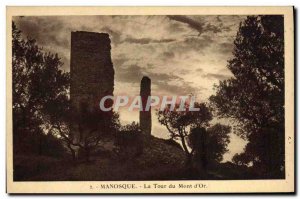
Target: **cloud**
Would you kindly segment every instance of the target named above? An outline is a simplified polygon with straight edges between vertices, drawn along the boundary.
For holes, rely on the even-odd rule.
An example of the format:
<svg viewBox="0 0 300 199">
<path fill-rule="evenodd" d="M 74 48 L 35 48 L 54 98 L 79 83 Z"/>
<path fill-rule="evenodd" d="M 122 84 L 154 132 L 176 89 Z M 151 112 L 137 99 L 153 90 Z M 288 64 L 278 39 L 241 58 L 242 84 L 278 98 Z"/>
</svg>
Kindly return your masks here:
<svg viewBox="0 0 300 199">
<path fill-rule="evenodd" d="M 227 54 L 231 54 L 233 51 L 233 46 L 234 48 L 233 42 L 223 42 L 225 43 L 221 43 L 220 42 L 219 47 L 220 52 L 227 55 Z"/>
<path fill-rule="evenodd" d="M 184 28 L 182 24 L 175 22 L 177 21 L 173 22 L 171 20 L 171 24 L 170 22 L 168 29 L 169 27 L 169 31 L 173 33 L 174 32 L 183 32 L 184 30 Z"/>
<path fill-rule="evenodd" d="M 199 36 L 206 32 L 218 33 L 222 31 L 222 30 L 220 27 L 213 25 L 209 23 L 204 22 L 204 21 L 199 19 L 197 20 L 190 18 L 186 16 L 180 15 L 171 15 L 167 17 L 171 20 L 172 20 L 186 24 L 192 29 L 197 31 Z"/>
<path fill-rule="evenodd" d="M 65 28 L 64 23 L 59 18 L 54 16 L 48 17 L 35 17 L 13 17 L 13 19 L 16 24 L 18 29 L 22 31 L 23 38 L 28 38 L 35 39 L 38 45 L 43 48 L 43 52 L 49 52 L 54 54 L 57 53 L 63 63 L 64 63 L 63 68 L 65 71 L 69 71 L 70 63 L 69 59 L 70 39 L 71 33 L 70 35 L 71 30 L 67 29 L 69 31 L 63 31 Z"/>
<path fill-rule="evenodd" d="M 199 73 L 203 73 L 204 70 L 201 68 L 197 68 L 195 71 Z"/>
<path fill-rule="evenodd" d="M 169 59 L 170 58 L 174 58 L 175 56 L 174 52 L 171 52 L 167 51 L 162 54 L 164 58 Z"/>
<path fill-rule="evenodd" d="M 189 74 L 191 71 L 186 69 L 183 69 L 179 71 L 181 73 L 179 74 L 185 75 Z"/>
<path fill-rule="evenodd" d="M 197 21 L 192 19 L 185 16 L 179 15 L 172 15 L 168 16 L 169 19 L 186 24 L 191 28 L 197 31 L 198 31 L 199 35 L 201 35 L 204 31 L 204 22 L 200 21 Z"/>
<path fill-rule="evenodd" d="M 148 76 L 151 80 L 152 86 L 156 88 L 154 89 L 159 92 L 170 93 L 175 95 L 186 94 L 194 92 L 199 89 L 193 87 L 191 82 L 186 82 L 183 78 L 176 75 L 172 73 L 162 73 L 152 72 L 148 70 L 137 65 L 132 65 L 128 66 L 122 67 L 117 71 L 116 72 L 116 81 L 126 83 L 136 84 L 138 87 L 143 76 Z"/>
<path fill-rule="evenodd" d="M 129 59 L 121 56 L 117 56 L 119 57 L 113 59 L 113 66 L 118 69 L 119 68 L 123 66 Z"/>
<path fill-rule="evenodd" d="M 175 39 L 159 39 L 143 38 L 135 38 L 129 37 L 125 39 L 121 42 L 125 42 L 135 44 L 139 44 L 143 45 L 153 43 L 169 43 L 175 41 Z"/>
<path fill-rule="evenodd" d="M 36 17 L 24 17 L 20 18 L 14 18 L 14 20 L 18 20 L 16 22 L 18 29 L 20 29 L 25 37 L 34 38 L 39 44 L 43 46 L 46 45 L 65 47 L 70 45 L 70 39 L 66 38 L 64 35 L 60 35 L 57 31 L 57 30 L 61 30 L 64 28 L 64 24 L 59 20 L 52 20 L 57 18 L 53 16 L 50 20 L 44 17 L 40 18 Z"/>
<path fill-rule="evenodd" d="M 178 84 L 169 83 L 165 81 L 159 81 L 154 84 L 155 85 L 157 86 L 157 90 L 161 92 L 162 93 L 169 93 L 175 95 L 185 95 L 193 93 L 197 93 L 196 92 L 201 89 L 200 88 L 198 89 L 192 86 L 191 83 L 183 81 L 181 82 L 176 83 Z"/>
<path fill-rule="evenodd" d="M 230 75 L 218 74 L 211 73 L 207 73 L 207 74 L 201 76 L 204 78 L 213 79 L 217 79 L 222 81 L 223 80 L 229 79 L 231 76 Z"/>
<path fill-rule="evenodd" d="M 183 81 L 183 79 L 171 73 L 170 74 L 164 73 L 160 73 L 152 72 L 148 70 L 137 65 L 129 65 L 131 66 L 126 66 L 120 67 L 117 73 L 116 72 L 117 78 L 117 80 L 126 83 L 139 83 L 142 77 L 143 76 L 147 75 L 148 76 L 151 78 L 153 83 L 166 81 L 167 82 L 173 81 L 176 80 Z"/>
<path fill-rule="evenodd" d="M 203 37 L 188 37 L 176 42 L 174 42 L 170 45 L 169 46 L 169 51 L 172 52 L 182 55 L 184 54 L 189 55 L 190 51 L 192 51 L 203 54 L 207 48 L 211 46 L 213 44 L 213 40 L 210 36 L 206 35 L 201 36 Z"/>
<path fill-rule="evenodd" d="M 102 31 L 107 33 L 111 36 L 113 37 L 111 39 L 114 44 L 117 45 L 121 42 L 121 35 L 122 33 L 118 31 L 114 30 L 113 30 L 109 27 L 108 26 L 104 26 L 102 29 Z"/>
<path fill-rule="evenodd" d="M 223 30 L 221 28 L 213 25 L 209 23 L 208 23 L 205 28 L 206 31 L 209 31 L 215 33 L 219 33 Z"/>
<path fill-rule="evenodd" d="M 218 15 L 217 14 L 216 19 L 218 22 L 222 22 L 220 15 Z"/>
<path fill-rule="evenodd" d="M 123 66 L 119 68 L 116 72 L 116 80 L 120 82 L 129 83 L 134 83 L 132 84 L 139 83 L 143 75 L 143 69 L 137 65 L 131 65 L 129 66 Z"/>
<path fill-rule="evenodd" d="M 207 47 L 211 45 L 213 41 L 212 37 L 208 36 L 209 35 L 204 35 L 204 36 L 200 38 L 198 37 L 191 37 L 187 38 L 184 40 L 185 44 L 192 47 L 193 48 L 198 50 L 198 49 Z"/>
<path fill-rule="evenodd" d="M 180 95 L 193 93 L 196 91 L 201 89 L 199 89 L 194 87 L 191 82 L 188 82 L 183 78 L 171 72 L 172 73 L 155 73 L 147 71 L 145 71 L 145 75 L 146 75 L 150 78 L 153 85 L 154 86 L 156 86 L 156 90 L 160 92 L 161 93 L 166 93 L 176 95 Z"/>
</svg>

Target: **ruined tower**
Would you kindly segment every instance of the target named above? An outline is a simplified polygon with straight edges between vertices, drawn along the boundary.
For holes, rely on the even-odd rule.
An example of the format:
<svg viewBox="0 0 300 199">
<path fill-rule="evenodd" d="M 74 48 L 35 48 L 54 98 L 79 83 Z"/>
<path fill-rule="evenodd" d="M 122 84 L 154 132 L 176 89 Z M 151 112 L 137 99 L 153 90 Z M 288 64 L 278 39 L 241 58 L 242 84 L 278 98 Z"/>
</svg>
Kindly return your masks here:
<svg viewBox="0 0 300 199">
<path fill-rule="evenodd" d="M 77 117 L 85 118 L 79 114 L 83 107 L 88 111 L 100 110 L 99 105 L 101 98 L 107 95 L 113 95 L 114 85 L 114 71 L 111 56 L 111 52 L 110 39 L 108 34 L 104 33 L 87 32 L 83 31 L 71 32 L 71 56 L 70 71 L 71 77 L 70 96 L 72 109 L 77 111 Z M 74 137 L 77 142 L 82 140 L 82 133 L 78 133 L 78 127 L 75 121 L 73 127 Z"/>
<path fill-rule="evenodd" d="M 152 123 L 151 116 L 151 106 L 150 109 L 148 111 L 146 110 L 145 109 L 147 102 L 148 97 L 151 96 L 151 80 L 149 77 L 145 76 L 144 76 L 141 81 L 140 91 L 140 95 L 142 100 L 142 104 L 143 110 L 141 111 L 140 112 L 139 118 L 140 122 L 140 127 L 143 132 L 147 135 L 151 135 L 151 127 Z"/>
<path fill-rule="evenodd" d="M 94 108 L 99 108 L 99 103 L 101 98 L 106 95 L 113 95 L 114 85 L 114 72 L 113 65 L 111 59 L 111 52 L 110 39 L 108 34 L 104 33 L 87 32 L 83 31 L 71 32 L 71 64 L 70 68 L 71 78 L 71 84 L 70 95 L 71 99 L 72 107 L 79 109 L 82 104 L 85 104 L 90 110 Z"/>
</svg>

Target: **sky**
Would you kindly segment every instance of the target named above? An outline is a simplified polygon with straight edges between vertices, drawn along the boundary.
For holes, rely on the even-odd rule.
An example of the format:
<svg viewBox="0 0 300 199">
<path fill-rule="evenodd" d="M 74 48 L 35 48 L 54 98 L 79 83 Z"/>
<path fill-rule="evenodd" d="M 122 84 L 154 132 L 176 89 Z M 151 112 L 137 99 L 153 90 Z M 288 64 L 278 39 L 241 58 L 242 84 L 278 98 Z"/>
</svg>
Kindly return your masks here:
<svg viewBox="0 0 300 199">
<path fill-rule="evenodd" d="M 134 96 L 139 95 L 141 78 L 146 74 L 151 80 L 151 94 L 159 96 L 176 96 L 194 94 L 198 102 L 207 102 L 208 98 L 215 93 L 214 87 L 219 81 L 230 78 L 233 74 L 226 68 L 227 62 L 232 56 L 233 44 L 240 22 L 244 20 L 245 16 L 196 15 L 190 16 L 181 15 L 167 16 L 123 16 L 38 16 L 14 17 L 17 27 L 22 31 L 24 36 L 36 39 L 37 43 L 46 51 L 58 54 L 64 64 L 62 68 L 66 71 L 70 71 L 70 61 L 71 31 L 78 31 L 104 32 L 110 34 L 112 60 L 115 72 L 115 78 L 114 95 L 125 95 Z M 231 140 L 228 146 L 229 152 L 224 155 L 224 161 L 230 160 L 234 154 L 242 152 L 246 142 L 231 132 Z M 170 138 L 167 129 L 158 122 L 154 111 L 152 111 L 152 135 L 162 138 Z M 138 111 L 129 112 L 125 107 L 119 111 L 121 124 L 128 124 L 139 119 Z M 229 123 L 226 120 L 213 119 L 213 122 Z"/>
</svg>

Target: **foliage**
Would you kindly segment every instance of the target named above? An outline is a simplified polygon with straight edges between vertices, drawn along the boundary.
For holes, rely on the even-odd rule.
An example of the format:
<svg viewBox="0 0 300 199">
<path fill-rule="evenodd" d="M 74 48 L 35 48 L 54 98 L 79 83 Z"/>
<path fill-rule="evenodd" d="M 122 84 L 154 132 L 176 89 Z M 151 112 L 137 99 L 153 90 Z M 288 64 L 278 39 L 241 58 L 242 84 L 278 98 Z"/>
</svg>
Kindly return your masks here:
<svg viewBox="0 0 300 199">
<path fill-rule="evenodd" d="M 69 73 L 63 72 L 61 68 L 63 64 L 57 54 L 45 53 L 38 45 L 34 39 L 22 39 L 21 31 L 19 31 L 13 21 L 12 26 L 12 72 L 13 76 L 12 81 L 13 91 L 12 96 L 13 100 L 13 128 L 14 152 L 22 152 L 24 150 L 19 147 L 26 146 L 35 148 L 34 144 L 38 144 L 38 147 L 48 147 L 42 143 L 44 142 L 32 142 L 31 140 L 42 138 L 44 133 L 46 118 L 52 114 L 49 105 L 54 103 L 63 107 L 68 98 L 69 77 Z M 26 141 L 30 142 L 28 144 L 24 143 Z M 56 146 L 47 146 L 51 148 Z M 27 149 L 25 151 L 33 151 Z"/>
<path fill-rule="evenodd" d="M 61 69 L 63 64 L 57 54 L 44 53 L 35 40 L 29 38 L 26 40 L 22 39 L 21 31 L 19 31 L 13 22 L 13 54 L 12 58 L 13 74 L 13 106 L 14 128 L 14 146 L 28 146 L 33 149 L 29 151 L 34 151 L 36 147 L 34 145 L 36 139 L 45 141 L 36 143 L 41 147 L 47 147 L 47 143 L 52 143 L 50 147 L 53 151 L 57 147 L 57 143 L 61 146 L 59 150 L 62 148 L 62 142 L 75 159 L 75 153 L 78 148 L 85 152 L 86 160 L 89 160 L 90 153 L 108 133 L 113 133 L 113 131 L 119 128 L 119 124 L 118 115 L 113 112 L 103 112 L 96 110 L 90 110 L 86 104 L 81 104 L 78 111 L 75 107 L 71 107 L 69 97 L 70 75 Z M 39 134 L 44 134 L 48 133 L 47 137 Z M 24 140 L 28 140 L 28 144 L 24 143 Z M 57 142 L 54 144 L 53 139 Z M 49 140 L 42 139 L 44 137 Z"/>
<path fill-rule="evenodd" d="M 119 120 L 119 115 L 114 112 L 104 112 L 99 109 L 94 109 L 90 110 L 87 105 L 83 103 L 80 107 L 80 111 L 75 108 L 70 109 L 62 114 L 57 110 L 53 107 L 53 111 L 58 114 L 54 117 L 51 118 L 51 123 L 53 124 L 50 131 L 64 142 L 69 151 L 72 155 L 74 161 L 76 158 L 76 152 L 79 150 L 83 155 L 86 161 L 90 161 L 90 156 L 93 151 L 97 148 L 102 141 L 109 139 L 117 132 L 120 127 Z"/>
<path fill-rule="evenodd" d="M 284 165 L 284 36 L 284 21 L 283 16 L 275 15 L 273 16 L 249 16 L 245 21 L 241 23 L 234 44 L 233 58 L 228 61 L 227 67 L 232 73 L 234 77 L 230 79 L 223 81 L 216 87 L 217 91 L 210 99 L 216 109 L 219 116 L 236 120 L 241 130 L 238 134 L 249 141 L 245 149 L 245 158 L 240 159 L 246 164 L 250 161 L 259 168 L 261 173 L 269 172 L 276 175 L 283 171 Z"/>
<path fill-rule="evenodd" d="M 120 131 L 126 133 L 124 132 L 135 133 L 138 134 L 136 133 L 141 133 L 141 129 L 140 128 L 139 123 L 135 122 L 130 123 L 132 124 L 128 124 L 120 127 Z"/>
<path fill-rule="evenodd" d="M 223 155 L 227 152 L 228 152 L 227 146 L 230 141 L 229 133 L 231 132 L 231 127 L 226 125 L 223 125 L 218 123 L 207 129 L 208 138 L 207 147 L 207 148 L 209 160 L 213 160 L 219 162 L 223 160 Z"/>
<path fill-rule="evenodd" d="M 237 153 L 233 156 L 232 161 L 233 163 L 240 166 L 247 164 L 245 163 L 250 163 L 251 160 L 249 156 L 245 153 L 241 153 L 239 154 Z"/>
<path fill-rule="evenodd" d="M 188 143 L 193 153 L 194 158 L 198 164 L 199 163 L 202 168 L 206 168 L 208 164 L 222 161 L 224 153 L 228 152 L 227 146 L 229 142 L 229 133 L 231 132 L 231 128 L 228 126 L 226 126 L 218 123 L 206 129 L 200 127 L 192 129 L 190 134 L 188 138 Z"/>
<path fill-rule="evenodd" d="M 134 122 L 131 123 L 121 127 L 119 132 L 117 132 L 115 142 L 115 146 L 116 144 L 117 148 L 115 152 L 122 158 L 128 159 L 129 158 L 135 157 L 139 155 L 143 152 L 144 144 L 143 138 L 142 136 L 142 132 L 138 123 Z"/>
<path fill-rule="evenodd" d="M 158 117 L 158 121 L 167 128 L 170 134 L 171 138 L 171 139 L 180 141 L 185 152 L 188 158 L 192 157 L 191 156 L 191 153 L 187 145 L 187 138 L 190 133 L 191 128 L 202 127 L 207 127 L 210 120 L 212 120 L 212 116 L 211 111 L 204 103 L 195 103 L 195 108 L 200 108 L 200 110 L 198 111 L 177 111 L 180 105 L 176 104 L 174 111 L 170 111 L 170 105 L 166 107 L 163 111 L 158 111 L 157 113 Z"/>
</svg>

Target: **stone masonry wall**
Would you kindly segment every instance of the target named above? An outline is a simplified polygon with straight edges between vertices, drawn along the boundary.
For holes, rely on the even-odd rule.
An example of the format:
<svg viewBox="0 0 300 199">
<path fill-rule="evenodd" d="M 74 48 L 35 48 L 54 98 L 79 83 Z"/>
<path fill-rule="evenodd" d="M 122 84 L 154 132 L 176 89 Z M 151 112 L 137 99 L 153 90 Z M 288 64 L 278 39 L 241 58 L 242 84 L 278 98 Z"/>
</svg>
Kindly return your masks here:
<svg viewBox="0 0 300 199">
<path fill-rule="evenodd" d="M 83 106 L 85 106 L 87 110 L 93 111 L 94 110 L 99 109 L 99 103 L 102 97 L 106 95 L 113 95 L 114 85 L 114 70 L 111 58 L 111 48 L 109 35 L 105 33 L 101 33 L 78 31 L 71 33 L 71 62 L 70 66 L 71 82 L 70 90 L 71 108 L 76 110 L 78 114 Z M 78 127 L 75 123 L 72 130 L 76 142 L 80 142 L 84 135 L 78 133 Z"/>
<path fill-rule="evenodd" d="M 71 87 L 70 92 L 71 102 L 74 107 L 79 108 L 81 103 L 83 103 L 89 107 L 89 109 L 98 108 L 101 97 L 108 95 L 113 95 L 114 85 L 114 72 L 113 65 L 111 59 L 111 49 L 109 35 L 105 33 L 85 32 L 83 31 L 71 32 L 71 65 L 70 69 L 71 77 Z"/>
</svg>

